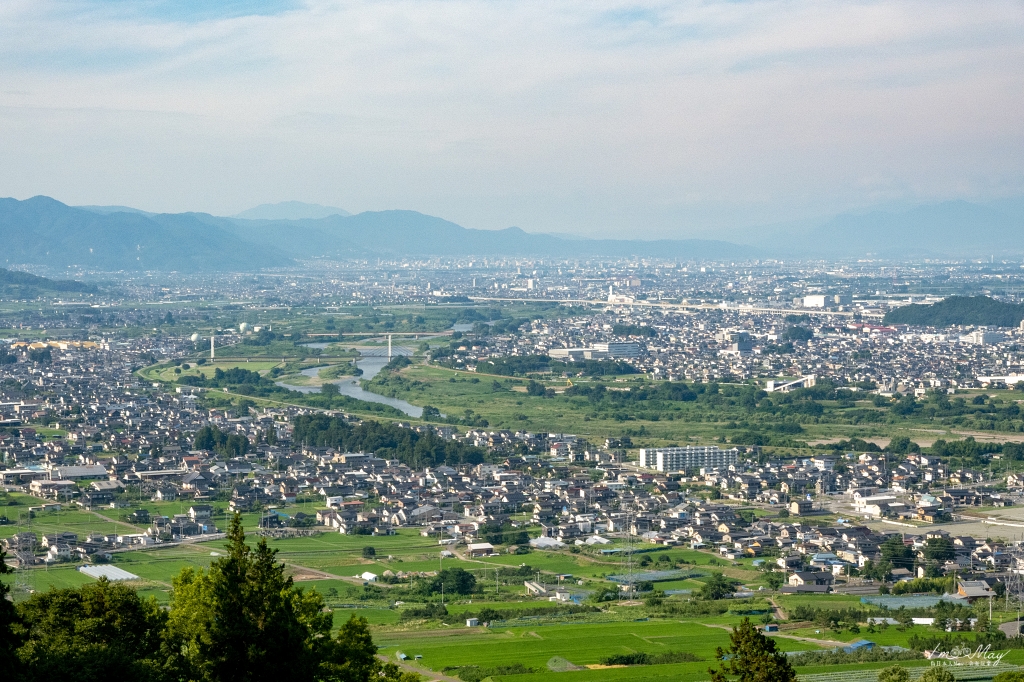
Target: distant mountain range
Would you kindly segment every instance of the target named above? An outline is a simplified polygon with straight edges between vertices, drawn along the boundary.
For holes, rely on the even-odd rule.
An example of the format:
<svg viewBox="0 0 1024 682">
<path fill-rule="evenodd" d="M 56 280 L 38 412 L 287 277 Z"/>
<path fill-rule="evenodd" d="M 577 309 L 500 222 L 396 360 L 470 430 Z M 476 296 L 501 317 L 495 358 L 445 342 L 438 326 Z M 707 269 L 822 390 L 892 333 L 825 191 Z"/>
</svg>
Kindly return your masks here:
<svg viewBox="0 0 1024 682">
<path fill-rule="evenodd" d="M 150 214 L 121 211 L 106 213 L 71 207 L 48 197 L 39 196 L 23 201 L 0 199 L 0 242 L 5 246 L 0 255 L 0 266 L 15 264 L 36 264 L 58 268 L 74 266 L 103 270 L 247 271 L 291 264 L 286 257 L 244 241 L 222 226 L 228 220 L 201 214 Z"/>
<path fill-rule="evenodd" d="M 529 234 L 518 228 L 493 231 L 468 229 L 442 219 L 411 211 L 388 211 L 298 219 L 249 219 L 217 217 L 201 213 L 155 214 L 124 207 L 97 206 L 73 207 L 42 195 L 23 201 L 0 198 L 0 241 L 5 245 L 0 264 L 38 264 L 59 268 L 75 266 L 100 270 L 225 271 L 250 271 L 294 265 L 296 260 L 314 257 L 346 258 L 451 256 L 619 257 L 632 255 L 688 259 L 741 259 L 756 256 L 757 249 L 715 240 L 672 240 L 650 241 L 571 239 L 541 234 Z M 309 211 L 309 205 L 260 208 L 260 214 L 271 214 L 275 211 Z"/>
<path fill-rule="evenodd" d="M 294 265 L 296 260 L 315 257 L 350 258 L 449 256 L 491 256 L 577 258 L 657 257 L 678 260 L 738 260 L 775 257 L 878 258 L 1016 258 L 1024 255 L 1024 201 L 1007 200 L 988 206 L 957 201 L 906 209 L 845 214 L 803 226 L 750 229 L 737 233 L 748 245 L 713 239 L 654 240 L 592 239 L 563 235 L 528 233 L 515 227 L 498 230 L 468 229 L 442 219 L 413 211 L 395 210 L 349 214 L 340 208 L 295 202 L 262 205 L 228 218 L 201 213 L 159 214 L 122 206 L 69 206 L 42 195 L 28 200 L 0 199 L 0 265 L 37 264 L 58 268 L 76 266 L 99 270 L 253 271 Z"/>
</svg>

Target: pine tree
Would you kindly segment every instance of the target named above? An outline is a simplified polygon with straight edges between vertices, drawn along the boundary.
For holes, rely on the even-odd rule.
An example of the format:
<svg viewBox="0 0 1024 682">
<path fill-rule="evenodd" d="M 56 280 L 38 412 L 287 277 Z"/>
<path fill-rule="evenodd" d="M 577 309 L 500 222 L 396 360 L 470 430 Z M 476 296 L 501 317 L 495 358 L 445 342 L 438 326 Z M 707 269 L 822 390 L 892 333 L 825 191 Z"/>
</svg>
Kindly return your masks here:
<svg viewBox="0 0 1024 682">
<path fill-rule="evenodd" d="M 796 674 L 785 655 L 777 650 L 774 641 L 766 637 L 753 626 L 749 618 L 745 618 L 733 630 L 730 636 L 730 646 L 727 652 L 717 648 L 716 656 L 720 661 L 718 670 L 708 669 L 713 682 L 727 682 L 727 676 L 738 676 L 740 682 L 796 682 Z M 731 657 L 727 660 L 723 660 L 726 655 Z"/>
<path fill-rule="evenodd" d="M 276 561 L 276 550 L 269 549 L 265 539 L 261 539 L 254 550 L 246 545 L 240 516 L 235 514 L 228 533 L 228 555 L 211 566 L 212 593 L 214 614 L 210 627 L 210 673 L 219 682 L 305 681 L 313 678 L 315 663 L 309 642 L 312 638 L 307 624 L 300 622 L 297 612 L 292 579 L 284 575 L 284 565 Z"/>
</svg>

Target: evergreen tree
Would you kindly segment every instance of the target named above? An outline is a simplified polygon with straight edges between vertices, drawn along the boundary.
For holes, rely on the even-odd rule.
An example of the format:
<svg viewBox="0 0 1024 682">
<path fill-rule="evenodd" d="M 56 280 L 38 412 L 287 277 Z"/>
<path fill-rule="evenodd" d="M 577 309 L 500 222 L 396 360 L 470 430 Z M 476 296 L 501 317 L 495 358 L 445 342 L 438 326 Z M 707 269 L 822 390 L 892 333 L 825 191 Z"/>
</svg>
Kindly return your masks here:
<svg viewBox="0 0 1024 682">
<path fill-rule="evenodd" d="M 727 652 L 717 648 L 716 656 L 720 661 L 718 670 L 708 669 L 713 682 L 727 682 L 727 676 L 738 676 L 740 682 L 796 682 L 796 674 L 785 654 L 778 651 L 774 641 L 766 637 L 753 626 L 749 618 L 745 618 L 733 630 L 730 636 L 731 643 Z M 731 656 L 727 660 L 723 660 L 726 655 Z"/>
<path fill-rule="evenodd" d="M 20 619 L 13 602 L 7 598 L 11 588 L 0 578 L 0 678 L 7 680 L 16 680 L 20 678 L 21 666 L 16 653 L 23 640 L 20 633 Z M 11 574 L 13 570 L 5 563 L 6 551 L 0 546 L 0 576 Z"/>
</svg>

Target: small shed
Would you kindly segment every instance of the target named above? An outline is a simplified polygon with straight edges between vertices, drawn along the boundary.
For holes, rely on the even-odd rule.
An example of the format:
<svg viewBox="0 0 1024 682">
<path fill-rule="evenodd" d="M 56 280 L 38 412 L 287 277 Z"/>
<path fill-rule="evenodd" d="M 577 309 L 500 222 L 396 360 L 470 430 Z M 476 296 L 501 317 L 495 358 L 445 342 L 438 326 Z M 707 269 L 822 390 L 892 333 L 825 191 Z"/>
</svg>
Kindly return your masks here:
<svg viewBox="0 0 1024 682">
<path fill-rule="evenodd" d="M 479 620 L 476 618 L 467 618 L 466 621 L 466 627 L 478 627 L 479 625 Z"/>
</svg>

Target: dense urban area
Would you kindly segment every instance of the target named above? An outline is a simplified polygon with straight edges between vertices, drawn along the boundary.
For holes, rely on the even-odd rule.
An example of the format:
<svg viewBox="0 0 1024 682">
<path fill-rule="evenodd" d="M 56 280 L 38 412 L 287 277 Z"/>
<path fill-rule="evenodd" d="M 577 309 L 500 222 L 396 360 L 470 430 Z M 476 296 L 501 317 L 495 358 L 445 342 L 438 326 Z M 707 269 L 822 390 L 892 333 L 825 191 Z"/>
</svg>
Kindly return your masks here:
<svg viewBox="0 0 1024 682">
<path fill-rule="evenodd" d="M 90 600 L 127 600 L 153 640 L 136 641 L 125 679 L 200 679 L 201 655 L 187 654 L 186 616 L 230 565 L 277 566 L 275 589 L 307 599 L 294 627 L 335 647 L 311 653 L 303 679 L 453 680 L 506 682 L 723 679 L 736 674 L 754 639 L 779 669 L 766 679 L 824 682 L 1019 680 L 1024 651 L 1017 627 L 1024 594 L 1024 307 L 1019 263 L 553 261 L 480 258 L 359 262 L 309 261 L 303 270 L 224 275 L 69 272 L 47 278 L 0 270 L 0 531 L 9 597 L 29 638 L 33 680 L 55 673 L 43 663 L 59 645 L 46 638 L 50 595 L 60 594 L 88 612 Z M 372 634 L 376 656 L 355 674 L 342 649 Z M 76 633 L 59 646 L 84 647 Z"/>
</svg>

